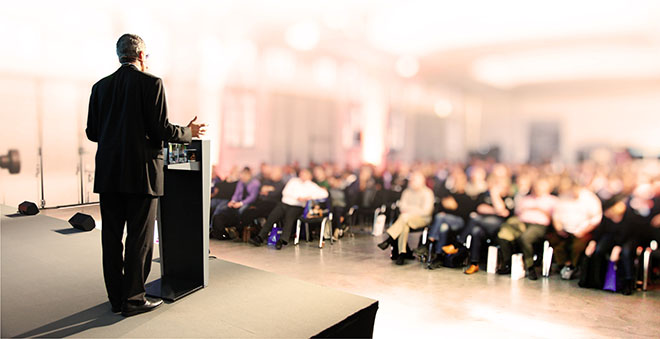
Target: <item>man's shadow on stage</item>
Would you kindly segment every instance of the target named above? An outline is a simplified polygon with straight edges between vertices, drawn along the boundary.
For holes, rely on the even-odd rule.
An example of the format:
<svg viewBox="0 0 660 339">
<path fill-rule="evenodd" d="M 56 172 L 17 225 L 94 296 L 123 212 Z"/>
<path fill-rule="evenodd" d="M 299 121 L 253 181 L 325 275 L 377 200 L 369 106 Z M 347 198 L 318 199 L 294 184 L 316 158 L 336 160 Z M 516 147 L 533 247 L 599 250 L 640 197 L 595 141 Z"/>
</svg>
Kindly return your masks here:
<svg viewBox="0 0 660 339">
<path fill-rule="evenodd" d="M 74 335 L 93 328 L 108 326 L 120 321 L 125 318 L 119 314 L 112 313 L 108 301 L 58 320 L 26 332 L 15 336 L 16 337 L 65 337 Z"/>
</svg>

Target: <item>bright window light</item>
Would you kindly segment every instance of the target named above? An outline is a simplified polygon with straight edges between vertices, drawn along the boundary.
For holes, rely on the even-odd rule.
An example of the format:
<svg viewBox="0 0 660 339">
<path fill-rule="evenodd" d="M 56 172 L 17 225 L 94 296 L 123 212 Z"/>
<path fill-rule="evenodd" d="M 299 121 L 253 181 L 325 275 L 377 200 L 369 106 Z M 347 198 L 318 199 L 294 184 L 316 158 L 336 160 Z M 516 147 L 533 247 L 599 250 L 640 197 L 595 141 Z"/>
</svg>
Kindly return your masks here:
<svg viewBox="0 0 660 339">
<path fill-rule="evenodd" d="M 305 51 L 309 51 L 316 47 L 320 39 L 320 34 L 318 26 L 314 21 L 302 21 L 291 26 L 286 30 L 285 39 L 288 45 L 296 50 Z"/>
</svg>

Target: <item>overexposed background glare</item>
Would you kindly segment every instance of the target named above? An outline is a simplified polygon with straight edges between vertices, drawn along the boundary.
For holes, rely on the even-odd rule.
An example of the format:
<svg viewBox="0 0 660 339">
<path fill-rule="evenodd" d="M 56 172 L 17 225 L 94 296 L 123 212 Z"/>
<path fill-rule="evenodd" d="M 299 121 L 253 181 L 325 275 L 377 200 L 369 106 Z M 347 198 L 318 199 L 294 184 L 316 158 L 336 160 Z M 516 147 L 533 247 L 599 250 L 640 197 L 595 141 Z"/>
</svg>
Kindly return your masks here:
<svg viewBox="0 0 660 339">
<path fill-rule="evenodd" d="M 16 176 L 0 170 L 0 202 L 12 205 L 23 200 L 45 200 L 45 207 L 97 201 L 92 189 L 95 145 L 84 138 L 88 98 L 92 84 L 118 67 L 114 46 L 119 35 L 129 32 L 144 37 L 150 56 L 150 72 L 165 79 L 171 121 L 185 125 L 195 114 L 211 126 L 207 137 L 211 139 L 213 161 L 222 172 L 235 165 L 334 162 L 339 166 L 402 161 L 464 160 L 468 152 L 498 148 L 502 161 L 523 162 L 540 155 L 543 160 L 575 161 L 577 153 L 597 147 L 634 148 L 646 156 L 660 155 L 657 123 L 660 106 L 660 3 L 656 1 L 437 1 L 300 1 L 39 1 L 3 2 L 0 18 L 0 32 L 4 46 L 0 55 L 0 155 L 13 148 L 21 151 L 22 171 Z"/>
</svg>

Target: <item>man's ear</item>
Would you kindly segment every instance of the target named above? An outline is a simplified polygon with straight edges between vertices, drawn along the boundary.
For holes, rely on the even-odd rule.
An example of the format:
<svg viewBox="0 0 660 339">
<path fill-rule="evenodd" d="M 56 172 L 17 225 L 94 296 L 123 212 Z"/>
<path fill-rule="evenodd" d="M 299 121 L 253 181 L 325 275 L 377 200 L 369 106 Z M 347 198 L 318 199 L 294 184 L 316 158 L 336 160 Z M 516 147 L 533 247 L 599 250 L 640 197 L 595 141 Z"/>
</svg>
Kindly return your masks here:
<svg viewBox="0 0 660 339">
<path fill-rule="evenodd" d="M 149 69 L 148 68 L 146 61 L 146 54 L 144 51 L 140 51 L 139 53 L 138 51 L 138 61 L 141 67 L 141 71 L 145 72 Z"/>
</svg>

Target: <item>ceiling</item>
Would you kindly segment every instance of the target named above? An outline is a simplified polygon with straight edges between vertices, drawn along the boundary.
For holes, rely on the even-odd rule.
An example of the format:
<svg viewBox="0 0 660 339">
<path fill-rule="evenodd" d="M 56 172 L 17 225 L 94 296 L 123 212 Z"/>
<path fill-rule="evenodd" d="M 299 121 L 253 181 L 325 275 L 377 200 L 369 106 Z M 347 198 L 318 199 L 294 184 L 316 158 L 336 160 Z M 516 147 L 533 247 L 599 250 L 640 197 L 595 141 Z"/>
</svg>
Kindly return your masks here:
<svg viewBox="0 0 660 339">
<path fill-rule="evenodd" d="M 553 85 L 564 86 L 568 83 L 616 83 L 620 81 L 645 83 L 660 78 L 660 24 L 660 1 L 591 0 L 542 2 L 519 0 L 496 1 L 378 1 L 292 2 L 265 5 L 258 1 L 249 2 L 244 9 L 253 16 L 269 18 L 257 24 L 265 24 L 271 34 L 278 34 L 277 26 L 283 27 L 299 20 L 314 20 L 320 27 L 320 48 L 339 53 L 354 53 L 358 57 L 376 51 L 395 57 L 410 56 L 418 58 L 420 63 L 418 77 L 430 82 L 476 83 L 504 90 L 530 89 Z M 383 62 L 394 62 L 386 57 Z"/>
<path fill-rule="evenodd" d="M 660 79 L 660 18 L 660 0 L 572 0 L 536 1 L 523 0 L 409 1 L 377 0 L 213 1 L 144 1 L 104 2 L 70 1 L 66 2 L 26 1 L 11 5 L 19 11 L 6 17 L 16 21 L 27 19 L 46 22 L 56 13 L 58 18 L 66 17 L 67 8 L 93 8 L 99 15 L 93 20 L 106 20 L 101 13 L 139 23 L 150 30 L 176 29 L 177 25 L 193 26 L 200 35 L 213 35 L 223 39 L 245 39 L 254 41 L 259 47 L 273 45 L 292 46 L 290 39 L 297 32 L 306 44 L 298 45 L 301 55 L 348 57 L 365 66 L 391 67 L 393 72 L 399 58 L 418 60 L 412 77 L 426 83 L 449 83 L 468 86 L 477 85 L 502 90 L 527 90 L 578 83 L 646 83 Z M 36 5 L 43 10 L 33 12 Z"/>
</svg>

